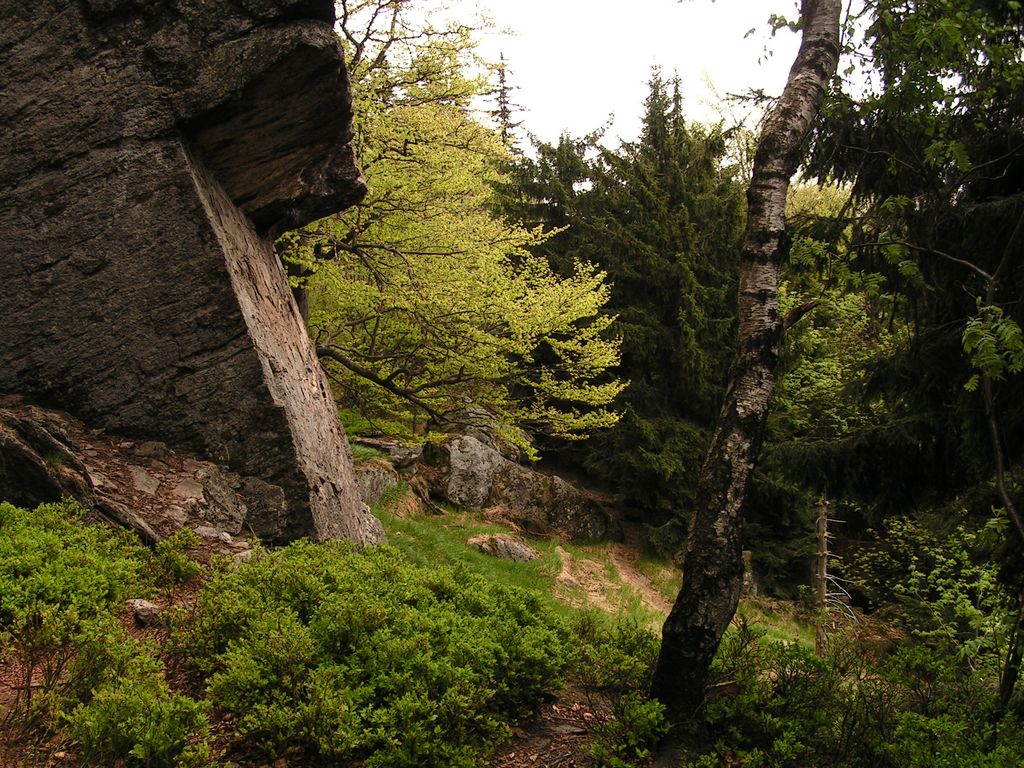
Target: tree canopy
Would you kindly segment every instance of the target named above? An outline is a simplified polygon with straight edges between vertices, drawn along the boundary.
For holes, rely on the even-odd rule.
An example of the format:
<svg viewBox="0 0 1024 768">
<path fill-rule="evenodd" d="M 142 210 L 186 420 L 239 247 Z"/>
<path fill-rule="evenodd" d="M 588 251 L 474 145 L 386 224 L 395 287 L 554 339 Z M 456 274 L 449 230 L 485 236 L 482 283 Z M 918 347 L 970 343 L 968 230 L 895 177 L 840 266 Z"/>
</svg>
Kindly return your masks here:
<svg viewBox="0 0 1024 768">
<path fill-rule="evenodd" d="M 533 156 L 520 156 L 501 188 L 504 210 L 529 226 L 544 225 L 557 233 L 531 248 L 564 275 L 579 258 L 591 261 L 607 272 L 611 290 L 608 306 L 617 316 L 612 328 L 623 339 L 619 374 L 630 383 L 617 401 L 626 413 L 621 423 L 588 439 L 577 457 L 589 471 L 612 482 L 652 524 L 684 515 L 692 499 L 700 456 L 715 415 L 733 342 L 736 247 L 742 222 L 742 191 L 725 159 L 726 145 L 721 128 L 689 124 L 683 116 L 679 80 L 666 80 L 656 71 L 649 82 L 640 138 L 612 149 L 601 145 L 601 131 L 576 139 L 565 134 L 556 145 L 536 144 Z"/>
<path fill-rule="evenodd" d="M 604 310 L 610 293 L 602 271 L 583 258 L 574 260 L 568 273 L 558 274 L 529 249 L 551 236 L 543 228 L 522 226 L 494 212 L 492 185 L 498 181 L 508 152 L 499 132 L 483 123 L 472 110 L 471 100 L 486 90 L 486 79 L 475 73 L 470 28 L 456 25 L 441 29 L 409 21 L 409 2 L 384 1 L 342 4 L 342 36 L 357 97 L 355 145 L 370 191 L 363 203 L 282 239 L 282 249 L 308 296 L 310 332 L 345 404 L 361 413 L 415 430 L 483 420 L 516 435 L 512 427 L 524 427 L 569 439 L 615 422 L 618 413 L 609 406 L 624 384 L 609 372 L 619 361 L 619 339 L 607 332 L 613 317 Z"/>
</svg>

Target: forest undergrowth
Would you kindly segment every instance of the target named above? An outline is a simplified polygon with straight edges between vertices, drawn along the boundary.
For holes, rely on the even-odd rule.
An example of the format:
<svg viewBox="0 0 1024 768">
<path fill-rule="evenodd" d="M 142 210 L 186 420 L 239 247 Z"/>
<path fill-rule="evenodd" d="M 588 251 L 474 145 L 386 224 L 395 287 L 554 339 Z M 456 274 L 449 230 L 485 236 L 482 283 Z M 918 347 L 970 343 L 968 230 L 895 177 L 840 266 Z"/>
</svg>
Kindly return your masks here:
<svg viewBox="0 0 1024 768">
<path fill-rule="evenodd" d="M 0 764 L 15 766 L 408 766 L 648 766 L 668 728 L 661 705 L 646 696 L 658 647 L 657 616 L 630 584 L 641 572 L 623 573 L 641 554 L 633 549 L 628 563 L 599 543 L 575 547 L 552 541 L 533 541 L 541 557 L 526 565 L 487 557 L 464 545 L 469 535 L 503 530 L 478 516 L 456 511 L 440 516 L 409 512 L 400 490 L 378 508 L 393 544 L 364 552 L 345 544 L 299 542 L 275 551 L 259 549 L 243 564 L 211 557 L 188 530 L 152 550 L 138 546 L 129 534 L 97 524 L 73 503 L 45 505 L 33 511 L 0 505 L 0 706 L 3 712 Z M 679 766 L 1014 766 L 1024 753 L 1019 719 L 1013 712 L 992 716 L 996 688 L 988 671 L 949 654 L 941 645 L 874 631 L 835 633 L 824 658 L 815 656 L 810 615 L 796 603 L 746 601 L 714 664 L 703 729 Z M 164 608 L 157 625 L 139 628 L 123 601 L 146 596 Z M 562 554 L 569 554 L 582 581 L 566 586 Z M 594 575 L 603 574 L 597 610 L 588 607 Z"/>
</svg>

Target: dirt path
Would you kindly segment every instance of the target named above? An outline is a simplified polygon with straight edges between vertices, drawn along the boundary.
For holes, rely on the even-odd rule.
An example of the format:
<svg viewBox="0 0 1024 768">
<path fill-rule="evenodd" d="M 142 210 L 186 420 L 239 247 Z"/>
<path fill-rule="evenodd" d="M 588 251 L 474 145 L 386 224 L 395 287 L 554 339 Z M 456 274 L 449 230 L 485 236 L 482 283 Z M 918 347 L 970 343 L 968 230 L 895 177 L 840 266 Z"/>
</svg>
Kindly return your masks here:
<svg viewBox="0 0 1024 768">
<path fill-rule="evenodd" d="M 555 548 L 561 562 L 561 569 L 557 577 L 564 599 L 576 605 L 597 608 L 614 615 L 622 611 L 623 606 L 637 598 L 657 617 L 651 626 L 652 631 L 659 632 L 661 623 L 671 608 L 670 602 L 636 566 L 640 551 L 639 536 L 636 531 L 627 531 L 623 542 L 616 542 L 606 548 L 602 560 L 572 554 L 560 545 Z M 557 701 L 543 706 L 534 717 L 513 730 L 513 738 L 500 748 L 491 764 L 491 768 L 533 768 L 537 766 L 550 766 L 560 768 L 584 768 L 593 764 L 589 751 L 591 731 L 595 725 L 607 719 L 610 715 L 593 709 L 590 701 L 570 687 L 559 692 Z"/>
<path fill-rule="evenodd" d="M 560 545 L 555 548 L 562 564 L 557 580 L 566 590 L 565 598 L 574 604 L 583 605 L 601 609 L 613 614 L 621 610 L 622 606 L 630 602 L 628 592 L 632 592 L 645 607 L 662 619 L 669 614 L 672 605 L 665 597 L 635 565 L 639 556 L 638 542 L 627 536 L 625 541 L 611 544 L 605 551 L 613 573 L 609 573 L 608 566 L 596 560 L 572 555 Z M 573 595 L 582 591 L 582 600 Z"/>
<path fill-rule="evenodd" d="M 667 616 L 671 609 L 672 605 L 658 589 L 653 586 L 647 576 L 636 569 L 637 550 L 635 546 L 618 542 L 611 545 L 608 551 L 609 556 L 623 582 L 638 593 L 646 606 L 660 615 Z"/>
</svg>

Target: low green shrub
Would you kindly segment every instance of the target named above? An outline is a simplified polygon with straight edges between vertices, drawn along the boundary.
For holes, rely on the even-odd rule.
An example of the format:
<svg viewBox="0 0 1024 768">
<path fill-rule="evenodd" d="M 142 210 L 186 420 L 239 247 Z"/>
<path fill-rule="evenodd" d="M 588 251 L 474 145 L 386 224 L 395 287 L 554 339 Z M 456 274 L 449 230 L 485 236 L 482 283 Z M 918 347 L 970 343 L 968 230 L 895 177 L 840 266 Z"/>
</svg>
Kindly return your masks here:
<svg viewBox="0 0 1024 768">
<path fill-rule="evenodd" d="M 144 567 L 148 576 L 158 587 L 169 588 L 182 584 L 201 572 L 202 566 L 187 555 L 188 551 L 199 546 L 200 538 L 196 532 L 188 528 L 182 528 L 171 536 L 157 543 L 152 550 L 147 550 L 144 559 Z"/>
<path fill-rule="evenodd" d="M 600 768 L 628 768 L 647 765 L 653 749 L 668 729 L 664 706 L 659 702 L 646 697 L 661 643 L 655 634 L 633 621 L 621 620 L 609 628 L 606 621 L 592 612 L 579 616 L 574 627 L 577 637 L 577 654 L 574 660 L 574 673 L 592 707 L 609 711 L 613 718 L 594 727 L 591 752 L 596 766 Z"/>
<path fill-rule="evenodd" d="M 76 644 L 84 626 L 113 612 L 133 589 L 141 588 L 138 559 L 142 550 L 128 533 L 85 523 L 86 510 L 74 502 L 66 501 L 29 510 L 0 502 L 0 644 L 10 650 L 24 677 L 14 709 L 28 726 L 48 717 L 45 707 L 75 656 Z M 38 691 L 32 681 L 42 681 Z"/>
<path fill-rule="evenodd" d="M 781 768 L 822 764 L 836 768 L 914 768 L 928 766 L 1014 766 L 1024 760 L 1024 731 L 1013 714 L 994 721 L 995 681 L 966 668 L 957 658 L 941 650 L 909 642 L 878 664 L 852 646 L 836 643 L 831 657 L 821 660 L 799 645 L 766 641 L 763 633 L 742 622 L 736 631 L 727 634 L 713 667 L 714 680 L 725 683 L 726 693 L 710 697 L 706 704 L 707 740 L 714 745 L 683 764 L 689 768 L 735 765 Z"/>
<path fill-rule="evenodd" d="M 988 668 L 989 673 L 997 674 L 1006 652 L 1005 644 L 1013 625 L 1013 602 L 999 578 L 999 565 L 989 557 L 978 556 L 994 522 L 975 531 L 961 524 L 945 536 L 934 533 L 919 521 L 899 517 L 886 520 L 881 532 L 870 531 L 871 541 L 854 549 L 842 569 L 854 589 L 869 601 L 872 607 L 898 608 L 893 617 L 918 640 L 958 658 L 974 669 Z"/>
<path fill-rule="evenodd" d="M 664 706 L 658 701 L 649 699 L 644 692 L 633 692 L 622 697 L 617 705 L 614 719 L 597 725 L 593 732 L 591 751 L 595 766 L 599 768 L 635 768 L 649 765 L 652 751 L 668 730 Z"/>
<path fill-rule="evenodd" d="M 176 627 L 171 643 L 197 679 L 208 675 L 211 701 L 236 716 L 240 733 L 273 755 L 297 747 L 329 764 L 361 762 L 366 766 L 471 766 L 508 731 L 508 723 L 528 713 L 560 680 L 567 663 L 567 632 L 534 594 L 494 585 L 461 569 L 432 570 L 415 566 L 389 546 L 362 551 L 341 543 L 297 543 L 275 553 L 262 553 L 249 563 L 217 574 L 201 592 L 193 619 Z"/>
<path fill-rule="evenodd" d="M 73 613 L 78 620 L 87 619 L 120 604 L 140 582 L 139 566 L 142 549 L 129 532 L 84 523 L 87 511 L 75 502 L 64 502 L 42 505 L 31 511 L 0 502 L 0 631 L 15 632 L 34 621 L 50 607 L 61 613 Z"/>
<path fill-rule="evenodd" d="M 129 677 L 106 683 L 95 690 L 89 701 L 79 705 L 65 716 L 71 733 L 88 764 L 99 765 L 117 764 L 136 768 L 198 768 L 209 764 L 208 729 L 205 704 L 171 692 L 163 678 L 155 675 Z"/>
<path fill-rule="evenodd" d="M 172 693 L 163 677 L 163 667 L 152 648 L 129 637 L 116 616 L 128 594 L 145 594 L 152 586 L 146 577 L 152 557 L 128 532 L 86 523 L 87 511 L 71 501 L 42 505 L 31 511 L 0 503 L 0 639 L 24 674 L 23 697 L 16 702 L 10 716 L 20 721 L 23 729 L 73 739 L 90 765 L 117 764 L 142 768 L 194 767 L 208 764 L 206 705 Z M 42 686 L 33 697 L 33 680 L 42 680 Z"/>
</svg>

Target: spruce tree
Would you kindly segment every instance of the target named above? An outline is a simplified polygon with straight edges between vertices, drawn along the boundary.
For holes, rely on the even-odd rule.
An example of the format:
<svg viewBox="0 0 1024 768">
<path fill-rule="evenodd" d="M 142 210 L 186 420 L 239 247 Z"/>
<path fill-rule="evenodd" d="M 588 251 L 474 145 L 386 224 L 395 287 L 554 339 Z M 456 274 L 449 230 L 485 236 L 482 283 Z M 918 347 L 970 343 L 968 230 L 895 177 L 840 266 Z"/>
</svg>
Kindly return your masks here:
<svg viewBox="0 0 1024 768">
<path fill-rule="evenodd" d="M 737 244 L 742 228 L 742 191 L 724 165 L 725 142 L 720 128 L 689 125 L 683 117 L 679 80 L 667 81 L 655 72 L 650 79 L 640 138 L 612 150 L 600 146 L 600 131 L 578 140 L 564 135 L 556 145 L 536 144 L 534 157 L 523 157 L 509 176 L 515 181 L 502 190 L 507 211 L 528 224 L 563 229 L 538 248 L 558 271 L 579 260 L 589 262 L 606 272 L 613 289 L 607 310 L 618 315 L 611 332 L 621 335 L 623 359 L 617 373 L 632 383 L 618 399 L 626 414 L 618 426 L 591 437 L 575 455 L 590 471 L 614 484 L 652 525 L 685 517 L 732 349 Z"/>
</svg>

